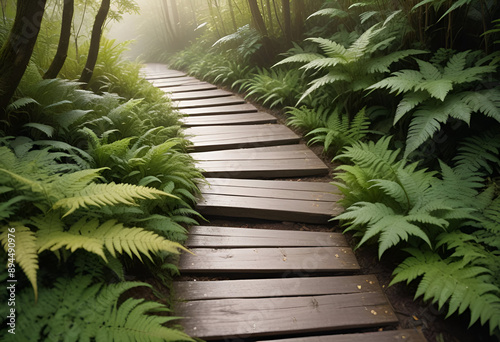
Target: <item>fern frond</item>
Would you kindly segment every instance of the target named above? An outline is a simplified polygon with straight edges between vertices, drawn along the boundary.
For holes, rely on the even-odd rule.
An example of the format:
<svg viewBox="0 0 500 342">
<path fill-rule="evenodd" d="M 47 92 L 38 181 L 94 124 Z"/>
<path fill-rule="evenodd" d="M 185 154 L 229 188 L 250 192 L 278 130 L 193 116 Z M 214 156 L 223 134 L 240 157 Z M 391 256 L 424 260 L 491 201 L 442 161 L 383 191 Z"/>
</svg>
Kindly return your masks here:
<svg viewBox="0 0 500 342">
<path fill-rule="evenodd" d="M 397 51 L 384 56 L 370 59 L 367 62 L 366 68 L 369 73 L 373 73 L 380 72 L 378 73 L 386 72 L 390 72 L 389 67 L 392 64 L 412 55 L 424 54 L 429 52 L 422 50 L 411 50 L 407 50 Z"/>
<path fill-rule="evenodd" d="M 341 58 L 346 54 L 348 50 L 340 44 L 337 43 L 331 40 L 323 38 L 307 38 L 308 41 L 311 41 L 319 45 L 326 53 L 329 57 L 334 57 Z"/>
<path fill-rule="evenodd" d="M 0 230 L 0 240 L 6 253 L 13 256 L 13 260 L 21 267 L 31 284 L 34 290 L 35 300 L 38 296 L 37 276 L 38 264 L 38 258 L 35 234 L 28 228 L 19 223 L 10 223 L 9 226 L 3 226 Z M 12 265 L 7 268 L 13 267 Z"/>
<path fill-rule="evenodd" d="M 500 327 L 500 289 L 488 281 L 490 271 L 486 268 L 466 264 L 463 260 L 459 261 L 443 260 L 438 254 L 431 251 L 423 251 L 415 249 L 409 249 L 411 256 L 398 266 L 394 272 L 395 276 L 390 285 L 403 281 L 410 282 L 422 276 L 415 297 L 423 296 L 425 300 L 431 300 L 441 308 L 447 302 L 449 303 L 448 310 L 448 316 L 456 312 L 461 314 L 467 309 L 471 311 L 470 326 L 478 320 L 484 325 L 488 321 L 491 333 Z"/>
<path fill-rule="evenodd" d="M 397 107 L 393 123 L 395 125 L 403 116 L 422 103 L 430 98 L 430 95 L 426 92 L 421 91 L 417 92 L 407 93 L 400 102 Z"/>
<path fill-rule="evenodd" d="M 137 205 L 134 199 L 155 199 L 161 196 L 167 196 L 173 198 L 178 197 L 153 188 L 143 187 L 130 184 L 116 184 L 113 182 L 106 184 L 91 184 L 81 190 L 74 193 L 69 197 L 61 199 L 54 204 L 52 208 L 55 210 L 61 208 L 67 211 L 63 216 L 64 218 L 80 208 L 88 208 L 88 206 L 93 206 L 100 207 L 108 205 L 124 204 L 129 205 Z"/>
<path fill-rule="evenodd" d="M 274 67 L 284 64 L 289 63 L 308 63 L 322 57 L 322 55 L 317 53 L 299 53 L 301 54 L 294 55 L 286 58 L 280 61 L 273 66 Z"/>
<path fill-rule="evenodd" d="M 105 254 L 106 249 L 114 258 L 118 254 L 127 253 L 131 258 L 134 255 L 142 261 L 142 254 L 146 255 L 151 261 L 152 259 L 150 252 L 157 253 L 161 251 L 178 254 L 180 249 L 186 249 L 179 244 L 168 240 L 152 232 L 139 228 L 127 228 L 113 220 L 109 220 L 102 224 L 96 218 L 89 221 L 85 218 L 81 218 L 78 222 L 71 226 L 68 231 L 64 231 L 63 227 L 55 227 L 50 230 L 41 230 L 37 232 L 39 253 L 45 250 L 56 251 L 63 247 L 73 252 L 79 249 L 84 249 L 92 253 L 99 255 L 103 260 L 107 262 L 107 258 Z"/>
<path fill-rule="evenodd" d="M 320 16 L 328 16 L 332 18 L 336 18 L 336 17 L 340 18 L 344 18 L 348 16 L 348 13 L 342 10 L 335 8 L 325 8 L 320 10 L 319 10 L 310 15 L 307 19 L 308 20 L 313 17 Z"/>
</svg>

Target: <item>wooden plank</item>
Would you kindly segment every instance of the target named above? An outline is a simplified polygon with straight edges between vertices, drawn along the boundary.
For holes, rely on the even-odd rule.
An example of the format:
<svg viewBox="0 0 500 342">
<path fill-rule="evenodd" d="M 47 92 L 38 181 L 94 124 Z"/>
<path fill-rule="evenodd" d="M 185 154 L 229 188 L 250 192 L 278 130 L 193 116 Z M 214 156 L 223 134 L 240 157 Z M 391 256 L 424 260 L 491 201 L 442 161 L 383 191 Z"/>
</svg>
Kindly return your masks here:
<svg viewBox="0 0 500 342">
<path fill-rule="evenodd" d="M 186 77 L 186 74 L 182 72 L 161 72 L 157 73 L 149 73 L 145 75 L 145 79 L 149 81 L 153 80 L 162 79 L 166 79 L 182 77 Z"/>
<path fill-rule="evenodd" d="M 293 133 L 293 131 L 287 127 L 283 125 L 275 124 L 262 124 L 260 125 L 246 125 L 224 126 L 224 125 L 205 127 L 193 127 L 185 129 L 184 133 L 187 135 L 194 135 L 195 137 L 210 136 L 219 136 L 222 134 L 247 133 L 254 135 L 280 134 L 285 133 Z"/>
<path fill-rule="evenodd" d="M 290 159 L 311 158 L 316 155 L 303 144 L 294 144 L 292 145 L 283 145 L 267 147 L 240 149 L 194 153 L 189 154 L 197 161 L 221 161 L 244 160 L 261 160 Z"/>
<path fill-rule="evenodd" d="M 240 148 L 262 146 L 271 146 L 285 144 L 292 144 L 300 142 L 300 138 L 292 132 L 288 133 L 259 135 L 251 134 L 249 131 L 244 133 L 222 134 L 219 136 L 205 136 L 190 138 L 192 144 L 190 147 L 193 152 L 198 152 Z"/>
<path fill-rule="evenodd" d="M 343 197 L 338 194 L 330 193 L 323 191 L 306 191 L 283 189 L 276 189 L 254 188 L 251 187 L 245 188 L 221 185 L 214 186 L 208 185 L 201 185 L 200 190 L 203 195 L 210 194 L 240 196 L 264 198 L 295 200 L 321 202 L 328 202 L 331 206 Z"/>
<path fill-rule="evenodd" d="M 146 63 L 141 70 L 141 74 L 146 75 L 144 76 L 167 75 L 176 77 L 181 76 L 185 76 L 186 74 L 185 73 L 181 71 L 175 70 L 169 68 L 168 65 L 159 63 Z"/>
<path fill-rule="evenodd" d="M 256 112 L 259 110 L 251 104 L 245 103 L 244 104 L 232 105 L 216 106 L 210 107 L 192 108 L 188 108 L 180 109 L 181 113 L 191 116 L 204 115 L 219 115 L 232 114 L 243 113 Z"/>
<path fill-rule="evenodd" d="M 247 187 L 256 188 L 273 189 L 296 190 L 310 192 L 314 191 L 340 194 L 341 193 L 335 185 L 329 183 L 319 182 L 290 181 L 261 180 L 248 180 L 240 179 L 218 178 L 207 178 L 208 182 L 212 187 L 220 185 L 246 188 Z"/>
<path fill-rule="evenodd" d="M 428 342 L 421 332 L 414 330 L 407 329 L 405 330 L 396 330 L 366 333 L 348 334 L 324 336 L 305 337 L 285 339 L 281 339 L 277 340 L 273 339 L 272 342 L 399 342 Z M 270 342 L 272 341 L 261 340 L 260 342 Z"/>
<path fill-rule="evenodd" d="M 343 208 L 339 205 L 329 202 L 322 202 L 268 198 L 204 194 L 197 204 L 197 209 L 201 214 L 206 216 L 239 217 L 263 219 L 267 220 L 301 222 L 307 223 L 326 224 L 329 220 L 343 212 Z"/>
<path fill-rule="evenodd" d="M 355 275 L 351 276 L 317 277 L 282 278 L 270 279 L 254 279 L 211 281 L 177 281 L 172 284 L 177 298 L 184 301 L 193 300 L 228 299 L 233 298 L 258 298 L 281 297 L 344 294 L 350 294 L 372 292 L 380 292 L 381 290 L 377 278 L 373 275 Z"/>
<path fill-rule="evenodd" d="M 312 232 L 300 231 L 278 230 L 221 227 L 203 226 L 195 226 L 190 229 L 186 246 L 191 247 L 221 247 L 225 248 L 244 247 L 271 247 L 275 246 L 284 247 L 316 247 L 320 246 L 345 247 L 349 246 L 343 234 L 330 232 Z"/>
<path fill-rule="evenodd" d="M 359 266 L 352 250 L 346 247 L 284 247 L 282 248 L 238 248 L 234 249 L 222 248 L 193 248 L 189 250 L 194 254 L 183 253 L 180 259 L 179 270 L 185 273 L 208 273 L 213 274 L 222 272 L 227 273 L 237 272 L 250 273 L 273 273 L 289 271 L 306 272 L 346 272 L 359 270 Z"/>
<path fill-rule="evenodd" d="M 235 337 L 241 338 L 283 334 L 327 331 L 396 324 L 397 318 L 383 294 L 377 292 L 355 294 L 276 298 L 203 300 L 177 304 L 176 315 L 187 318 L 180 320 L 186 333 L 191 336 L 209 340 L 213 339 Z"/>
<path fill-rule="evenodd" d="M 179 86 L 188 85 L 192 85 L 200 83 L 200 81 L 193 77 L 177 77 L 179 78 L 159 79 L 151 81 L 150 81 L 154 86 L 158 88 L 167 87 Z"/>
<path fill-rule="evenodd" d="M 256 112 L 254 113 L 233 114 L 221 115 L 213 115 L 195 116 L 183 118 L 184 126 L 190 127 L 197 126 L 205 126 L 228 125 L 241 125 L 275 123 L 278 121 L 274 116 L 264 112 Z"/>
<path fill-rule="evenodd" d="M 161 87 L 161 90 L 168 93 L 177 93 L 182 92 L 193 91 L 210 90 L 217 89 L 217 86 L 214 85 L 206 82 L 197 82 L 192 84 L 181 86 L 180 86 Z"/>
<path fill-rule="evenodd" d="M 174 102 L 174 106 L 179 109 L 198 108 L 203 107 L 222 106 L 229 105 L 242 104 L 246 102 L 241 98 L 236 96 L 230 96 L 226 97 L 209 99 L 197 100 L 192 100 L 180 101 Z"/>
<path fill-rule="evenodd" d="M 166 94 L 172 101 L 181 101 L 190 100 L 207 99 L 216 98 L 230 96 L 234 94 L 224 90 L 218 89 L 213 90 L 191 91 L 185 92 L 181 92 L 173 94 Z"/>
</svg>

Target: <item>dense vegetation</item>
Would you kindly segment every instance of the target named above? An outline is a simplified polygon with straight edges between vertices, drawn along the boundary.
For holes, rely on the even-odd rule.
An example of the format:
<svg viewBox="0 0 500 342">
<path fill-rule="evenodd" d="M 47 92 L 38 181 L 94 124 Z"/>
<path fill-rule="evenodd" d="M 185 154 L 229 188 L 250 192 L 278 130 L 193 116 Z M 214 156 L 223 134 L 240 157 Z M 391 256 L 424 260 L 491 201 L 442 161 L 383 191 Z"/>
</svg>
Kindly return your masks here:
<svg viewBox="0 0 500 342">
<path fill-rule="evenodd" d="M 179 115 L 160 91 L 140 76 L 140 65 L 125 61 L 120 57 L 127 46 L 104 38 L 91 42 L 91 33 L 128 11 L 138 10 L 134 2 L 122 0 L 114 3 L 101 24 L 87 27 L 87 23 L 103 14 L 104 2 L 78 1 L 47 1 L 42 24 L 27 67 L 6 106 L 1 108 L 0 137 L 0 245 L 0 262 L 9 267 L 0 269 L 0 282 L 5 285 L 8 279 L 15 279 L 15 298 L 5 289 L 0 294 L 2 324 L 1 341 L 143 341 L 192 340 L 175 326 L 169 307 L 171 299 L 166 291 L 176 270 L 175 263 L 186 236 L 185 225 L 196 223 L 197 213 L 192 209 L 201 175 L 185 151 L 186 143 L 180 128 Z M 0 41 L 3 46 L 0 62 L 7 63 L 9 42 L 16 32 L 16 1 L 2 1 L 2 19 L 0 27 Z M 62 43 L 65 30 L 60 17 L 73 12 L 70 44 Z M 98 46 L 95 64 L 90 66 L 91 45 Z M 62 51 L 64 63 L 54 67 L 55 56 Z M 3 97 L 10 85 L 1 81 Z M 19 64 L 3 65 L 0 68 L 17 69 Z M 23 9 L 22 1 L 17 1 L 17 12 Z M 145 301 L 145 297 L 157 297 L 157 301 Z M 47 75 L 50 68 L 56 75 Z"/>
<path fill-rule="evenodd" d="M 192 37 L 192 44 L 176 53 L 182 44 L 171 44 L 172 50 L 154 51 L 154 58 L 168 60 L 175 68 L 182 68 L 199 77 L 245 92 L 248 98 L 287 112 L 290 125 L 304 131 L 311 142 L 323 144 L 325 152 L 344 164 L 338 168 L 335 181 L 344 193 L 345 213 L 339 217 L 347 231 L 354 232 L 361 245 L 372 243 L 377 246 L 379 257 L 384 258 L 389 250 L 400 260 L 392 281 L 415 284 L 416 296 L 434 303 L 449 316 L 456 313 L 467 315 L 471 325 L 477 322 L 487 327 L 491 334 L 500 336 L 500 228 L 499 165 L 500 138 L 499 33 L 500 6 L 497 1 L 479 0 L 444 1 L 440 0 L 388 1 L 384 0 L 348 1 L 209 1 L 189 1 L 199 9 L 206 5 L 210 14 L 187 18 L 176 30 Z M 175 38 L 166 28 L 165 40 Z M 166 1 L 163 9 L 173 9 Z"/>
</svg>

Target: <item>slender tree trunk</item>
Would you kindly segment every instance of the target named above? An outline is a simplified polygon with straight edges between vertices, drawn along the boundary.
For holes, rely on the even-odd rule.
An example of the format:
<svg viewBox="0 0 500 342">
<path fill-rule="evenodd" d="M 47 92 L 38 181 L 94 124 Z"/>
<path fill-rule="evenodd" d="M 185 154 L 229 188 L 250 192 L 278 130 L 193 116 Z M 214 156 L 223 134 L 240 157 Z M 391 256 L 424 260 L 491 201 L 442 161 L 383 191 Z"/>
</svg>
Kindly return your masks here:
<svg viewBox="0 0 500 342">
<path fill-rule="evenodd" d="M 85 67 L 79 80 L 81 82 L 87 84 L 89 83 L 93 75 L 94 69 L 97 62 L 100 47 L 100 43 L 104 24 L 110 9 L 110 0 L 103 0 L 100 8 L 96 16 L 93 27 L 90 44 L 88 58 Z"/>
<path fill-rule="evenodd" d="M 304 29 L 304 24 L 306 12 L 306 8 L 305 5 L 304 0 L 295 0 L 293 1 L 294 7 L 294 29 L 292 33 L 292 38 L 297 40 L 301 40 Z"/>
<path fill-rule="evenodd" d="M 287 45 L 288 44 L 292 41 L 291 20 L 290 4 L 289 0 L 282 0 L 282 6 L 284 25 L 284 34 Z"/>
<path fill-rule="evenodd" d="M 232 0 L 229 0 L 227 1 L 231 17 L 231 18 L 233 25 L 234 30 L 237 31 L 238 28 L 237 25 L 235 17 L 234 10 L 232 2 Z"/>
<path fill-rule="evenodd" d="M 17 0 L 16 15 L 13 26 L 7 39 L 0 51 L 0 120 L 5 120 L 7 119 L 5 110 L 14 94 L 29 63 L 40 29 L 41 24 L 45 9 L 46 0 L 40 0 L 36 1 L 30 0 Z"/>
<path fill-rule="evenodd" d="M 254 24 L 257 30 L 261 35 L 265 37 L 268 36 L 267 28 L 266 27 L 262 16 L 258 6 L 257 0 L 248 0 L 248 2 L 251 12 Z"/>
<path fill-rule="evenodd" d="M 192 14 L 193 16 L 193 20 L 195 27 L 198 27 L 197 17 L 196 14 L 196 10 L 194 5 L 193 0 L 189 0 L 190 5 Z"/>
<path fill-rule="evenodd" d="M 71 34 L 71 30 L 74 11 L 74 0 L 65 0 L 64 2 L 62 22 L 60 38 L 57 51 L 53 61 L 49 68 L 45 74 L 43 79 L 51 79 L 57 77 L 64 64 L 67 57 L 68 50 L 70 42 Z"/>
<path fill-rule="evenodd" d="M 272 10 L 270 0 L 266 0 L 266 6 L 268 19 L 269 23 L 269 27 L 271 32 L 274 32 L 274 28 L 272 14 Z"/>
<path fill-rule="evenodd" d="M 221 10 L 219 5 L 218 0 L 214 0 L 215 5 L 219 16 L 219 20 L 221 24 L 222 32 L 223 35 L 226 35 L 227 33 L 224 23 Z"/>
<path fill-rule="evenodd" d="M 175 34 L 176 39 L 179 39 L 180 37 L 181 28 L 180 27 L 181 24 L 176 0 L 171 0 L 171 6 L 172 14 L 173 24 L 175 31 L 174 36 Z"/>
</svg>

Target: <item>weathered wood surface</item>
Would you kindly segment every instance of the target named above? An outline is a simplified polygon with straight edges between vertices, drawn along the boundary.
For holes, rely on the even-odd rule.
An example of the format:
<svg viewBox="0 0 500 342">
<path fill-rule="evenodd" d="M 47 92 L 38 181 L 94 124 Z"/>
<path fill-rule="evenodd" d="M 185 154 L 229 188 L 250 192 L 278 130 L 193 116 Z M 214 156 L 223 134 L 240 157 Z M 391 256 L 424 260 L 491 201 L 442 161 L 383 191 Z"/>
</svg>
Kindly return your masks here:
<svg viewBox="0 0 500 342">
<path fill-rule="evenodd" d="M 255 337 L 265 335 L 274 335 L 296 333 L 328 331 L 357 328 L 389 325 L 397 323 L 397 318 L 382 292 L 369 292 L 365 293 L 295 297 L 207 300 L 192 301 L 185 303 L 179 303 L 176 308 L 176 314 L 185 318 L 181 320 L 187 334 L 207 340 L 220 338 L 237 337 Z"/>
<path fill-rule="evenodd" d="M 195 153 L 191 154 L 196 161 L 198 167 L 202 169 L 207 177 L 257 178 L 273 178 L 317 175 L 328 174 L 328 167 L 317 156 L 304 145 L 297 144 L 290 146 L 298 147 L 288 150 L 280 148 L 281 146 L 263 148 L 256 148 L 229 150 Z"/>
<path fill-rule="evenodd" d="M 184 253 L 179 264 L 179 271 L 186 273 L 217 273 L 240 272 L 247 273 L 251 272 L 266 273 L 273 273 L 289 271 L 328 272 L 345 272 L 359 270 L 359 266 L 351 249 L 346 247 L 310 247 L 306 248 L 298 247 L 285 247 L 283 248 L 232 248 L 193 248 L 189 250 L 194 254 Z"/>
<path fill-rule="evenodd" d="M 178 281 L 173 283 L 173 288 L 180 301 L 245 298 L 291 297 L 298 296 L 332 295 L 351 294 L 355 294 L 381 291 L 377 278 L 373 275 L 352 275 L 350 276 L 308 277 L 288 278 L 260 279 L 225 280 L 219 281 Z"/>
<path fill-rule="evenodd" d="M 190 248 L 199 247 L 210 248 L 262 247 L 328 247 L 349 247 L 349 246 L 343 234 L 330 232 L 313 232 L 299 231 L 258 229 L 203 226 L 196 226 L 189 229 L 189 236 L 185 246 Z"/>
<path fill-rule="evenodd" d="M 407 330 L 396 330 L 365 333 L 349 334 L 333 335 L 325 336 L 303 337 L 286 339 L 272 340 L 272 342 L 427 342 L 427 341 L 421 332 L 414 330 L 405 329 Z M 271 341 L 261 340 L 257 342 L 269 342 Z"/>
<path fill-rule="evenodd" d="M 181 86 L 190 85 L 194 85 L 200 83 L 200 81 L 195 78 L 191 77 L 174 77 L 176 78 L 172 78 L 153 80 L 152 83 L 153 85 L 158 88 L 168 87 Z"/>
<path fill-rule="evenodd" d="M 244 125 L 257 124 L 276 123 L 277 119 L 273 116 L 267 113 L 261 112 L 255 112 L 251 113 L 234 114 L 220 115 L 210 115 L 196 116 L 186 117 L 181 120 L 186 127 L 201 126 L 231 125 Z"/>
<path fill-rule="evenodd" d="M 214 98 L 225 97 L 233 95 L 232 93 L 224 90 L 218 89 L 213 90 L 191 91 L 184 92 L 180 92 L 172 94 L 168 94 L 166 95 L 173 101 L 198 100 L 203 99 L 209 99 Z"/>
<path fill-rule="evenodd" d="M 270 125 L 246 125 L 224 126 L 196 127 L 187 128 L 185 131 L 186 135 L 193 136 L 189 139 L 192 143 L 191 147 L 194 152 L 209 151 L 247 147 L 262 146 L 270 146 L 284 144 L 291 144 L 300 142 L 300 137 L 285 126 L 268 124 Z"/>
<path fill-rule="evenodd" d="M 234 105 L 239 104 L 243 104 L 246 102 L 242 98 L 235 96 L 228 96 L 226 97 L 216 98 L 197 100 L 175 101 L 174 100 L 173 104 L 177 109 L 200 108 L 216 106 Z"/>
<path fill-rule="evenodd" d="M 267 180 L 255 180 L 220 178 L 206 178 L 211 186 L 202 186 L 202 195 L 197 205 L 197 209 L 204 215 L 209 215 L 227 217 L 242 217 L 283 221 L 290 221 L 325 224 L 329 220 L 343 211 L 342 207 L 336 203 L 341 197 L 337 188 L 329 183 L 311 182 L 302 182 Z"/>
<path fill-rule="evenodd" d="M 162 77 L 173 77 L 186 76 L 185 72 L 170 69 L 167 65 L 159 63 L 149 63 L 144 65 L 140 72 L 147 80 L 149 76 L 155 76 L 162 75 Z"/>
<path fill-rule="evenodd" d="M 183 114 L 191 116 L 206 115 L 218 115 L 233 114 L 244 113 L 257 112 L 258 110 L 254 105 L 246 103 L 242 104 L 217 106 L 197 108 L 186 108 L 178 110 Z"/>
<path fill-rule="evenodd" d="M 163 87 L 162 86 L 161 90 L 167 93 L 175 93 L 193 91 L 212 90 L 217 89 L 217 86 L 204 82 L 197 82 L 187 85 Z"/>
</svg>

